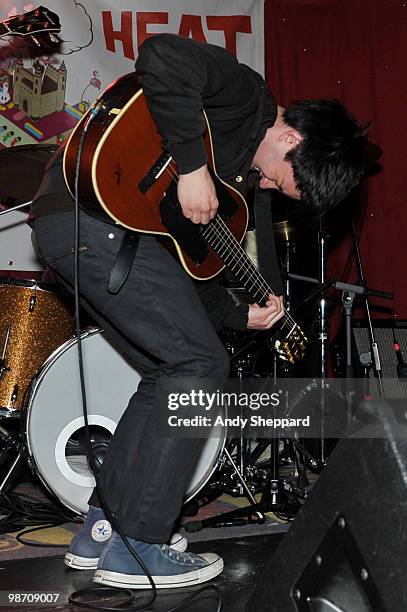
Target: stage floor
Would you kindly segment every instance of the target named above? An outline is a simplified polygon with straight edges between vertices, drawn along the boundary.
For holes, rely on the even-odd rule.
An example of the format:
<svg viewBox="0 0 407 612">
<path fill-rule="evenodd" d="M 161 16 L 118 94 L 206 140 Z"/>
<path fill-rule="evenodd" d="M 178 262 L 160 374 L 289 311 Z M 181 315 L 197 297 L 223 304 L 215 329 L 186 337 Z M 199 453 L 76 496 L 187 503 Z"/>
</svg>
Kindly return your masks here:
<svg viewBox="0 0 407 612">
<path fill-rule="evenodd" d="M 64 565 L 62 555 L 8 561 L 2 560 L 0 571 L 0 591 L 1 595 L 0 610 L 21 610 L 26 612 L 41 610 L 78 612 L 85 609 L 68 605 L 68 596 L 76 590 L 93 586 L 92 579 L 93 572 L 72 570 Z M 249 597 L 257 581 L 261 579 L 264 566 L 276 549 L 284 534 L 265 534 L 231 539 L 217 539 L 191 543 L 188 549 L 194 552 L 217 552 L 224 558 L 225 568 L 221 575 L 207 584 L 216 584 L 222 592 L 223 612 L 244 612 Z M 159 591 L 156 602 L 148 608 L 143 608 L 143 612 L 164 612 L 174 607 L 190 594 L 202 588 L 197 586 L 183 589 Z M 46 607 L 40 606 L 8 604 L 8 593 L 28 592 L 55 593 L 59 595 L 57 603 Z M 193 612 L 215 612 L 217 607 L 216 596 L 211 590 L 208 594 L 201 594 L 198 599 L 182 610 Z M 136 591 L 135 606 L 147 601 L 147 591 Z M 114 604 L 104 601 L 103 606 Z"/>
</svg>

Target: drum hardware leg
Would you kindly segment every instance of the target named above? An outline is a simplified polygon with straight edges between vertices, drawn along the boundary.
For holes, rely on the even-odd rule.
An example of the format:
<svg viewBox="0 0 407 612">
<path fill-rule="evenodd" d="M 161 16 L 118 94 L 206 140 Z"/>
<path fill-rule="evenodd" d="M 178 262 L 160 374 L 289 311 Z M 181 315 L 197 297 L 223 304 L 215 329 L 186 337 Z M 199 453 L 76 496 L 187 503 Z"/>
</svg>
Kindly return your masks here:
<svg viewBox="0 0 407 612">
<path fill-rule="evenodd" d="M 300 453 L 299 449 L 294 446 L 295 458 L 295 472 L 294 479 L 300 488 L 305 489 L 309 486 L 309 481 L 306 472 L 305 462 L 304 459 L 304 455 Z"/>
<path fill-rule="evenodd" d="M 301 455 L 304 463 L 312 470 L 316 472 L 320 472 L 324 466 L 322 462 L 314 458 L 308 450 L 299 442 L 293 442 L 295 453 Z"/>
<path fill-rule="evenodd" d="M 244 479 L 242 474 L 231 456 L 228 450 L 225 447 L 225 455 L 226 455 L 234 470 L 249 500 L 254 504 L 256 503 L 256 500 L 252 494 Z"/>
<path fill-rule="evenodd" d="M 12 452 L 18 451 L 18 442 L 15 436 L 9 433 L 5 428 L 0 426 L 0 467 L 6 464 L 9 459 Z"/>
<path fill-rule="evenodd" d="M 20 451 L 17 456 L 14 460 L 10 468 L 5 477 L 0 485 L 0 492 L 2 492 L 5 488 L 9 480 L 24 458 L 22 451 Z"/>
<path fill-rule="evenodd" d="M 289 439 L 285 439 L 283 442 L 283 449 L 280 455 L 280 465 L 290 466 L 295 465 L 295 450 Z"/>
</svg>

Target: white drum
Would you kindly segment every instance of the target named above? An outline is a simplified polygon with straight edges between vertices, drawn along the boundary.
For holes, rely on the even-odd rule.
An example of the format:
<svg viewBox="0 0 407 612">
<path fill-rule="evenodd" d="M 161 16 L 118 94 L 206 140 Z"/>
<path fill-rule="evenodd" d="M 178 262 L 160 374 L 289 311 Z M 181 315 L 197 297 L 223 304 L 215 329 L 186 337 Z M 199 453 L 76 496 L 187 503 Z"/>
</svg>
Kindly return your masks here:
<svg viewBox="0 0 407 612">
<path fill-rule="evenodd" d="M 45 363 L 34 380 L 27 406 L 26 441 L 31 466 L 48 489 L 68 508 L 79 514 L 86 513 L 88 509 L 87 501 L 96 483 L 88 467 L 86 442 L 79 376 L 77 340 L 73 338 L 55 351 Z M 140 380 L 138 372 L 107 340 L 100 329 L 93 329 L 82 334 L 82 345 L 88 416 L 93 445 L 106 447 L 113 432 Z M 224 437 L 208 437 L 197 466 L 186 491 L 185 502 L 193 498 L 208 481 L 217 467 L 224 448 L 226 437 L 226 432 Z"/>
</svg>

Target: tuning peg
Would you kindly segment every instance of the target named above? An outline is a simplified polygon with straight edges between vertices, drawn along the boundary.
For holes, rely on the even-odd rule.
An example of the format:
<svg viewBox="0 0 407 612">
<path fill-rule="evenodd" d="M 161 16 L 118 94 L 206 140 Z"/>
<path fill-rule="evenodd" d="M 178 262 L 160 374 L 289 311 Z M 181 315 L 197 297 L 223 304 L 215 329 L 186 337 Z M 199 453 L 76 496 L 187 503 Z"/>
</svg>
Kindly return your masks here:
<svg viewBox="0 0 407 612">
<path fill-rule="evenodd" d="M 48 34 L 50 41 L 56 44 L 60 43 L 60 39 L 56 36 L 51 33 Z"/>
<path fill-rule="evenodd" d="M 32 36 L 31 37 L 32 41 L 34 42 L 37 47 L 41 47 L 41 43 L 36 37 Z"/>
</svg>

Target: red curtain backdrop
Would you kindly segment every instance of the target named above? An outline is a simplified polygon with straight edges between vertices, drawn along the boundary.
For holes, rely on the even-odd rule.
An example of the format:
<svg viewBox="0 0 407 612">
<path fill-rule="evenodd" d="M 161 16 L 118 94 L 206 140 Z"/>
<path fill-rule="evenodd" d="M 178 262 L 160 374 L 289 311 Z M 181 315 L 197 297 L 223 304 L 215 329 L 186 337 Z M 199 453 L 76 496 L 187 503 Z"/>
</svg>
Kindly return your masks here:
<svg viewBox="0 0 407 612">
<path fill-rule="evenodd" d="M 360 243 L 368 286 L 395 293 L 395 299 L 392 303 L 376 299 L 371 301 L 377 306 L 375 316 L 396 316 L 400 319 L 407 319 L 407 286 L 405 269 L 407 265 L 407 130 L 406 125 L 407 103 L 406 53 L 407 49 L 407 2 L 403 0 L 265 0 L 266 79 L 281 106 L 295 99 L 327 97 L 340 99 L 361 122 L 373 120 L 370 137 L 383 151 L 380 161 L 381 171 L 367 181 L 362 190 L 367 200 L 367 206 L 360 237 Z M 351 245 L 350 240 L 345 237 L 329 256 L 329 274 L 352 282 L 358 279 L 355 264 L 347 266 Z"/>
</svg>

